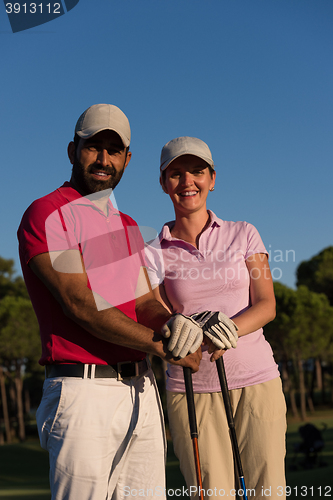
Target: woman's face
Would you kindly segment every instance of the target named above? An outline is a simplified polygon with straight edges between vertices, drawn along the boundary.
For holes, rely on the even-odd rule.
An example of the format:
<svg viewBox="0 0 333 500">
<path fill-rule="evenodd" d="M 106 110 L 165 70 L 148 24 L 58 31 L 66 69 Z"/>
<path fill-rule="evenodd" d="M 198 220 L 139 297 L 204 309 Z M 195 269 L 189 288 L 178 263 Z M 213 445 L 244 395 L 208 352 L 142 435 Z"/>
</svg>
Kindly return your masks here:
<svg viewBox="0 0 333 500">
<path fill-rule="evenodd" d="M 165 179 L 163 186 L 164 191 L 169 195 L 174 205 L 176 213 L 188 213 L 195 212 L 201 209 L 206 210 L 206 201 L 209 190 L 215 185 L 215 170 L 211 176 L 208 165 L 204 160 L 192 155 L 184 155 L 174 160 L 167 168 Z"/>
</svg>

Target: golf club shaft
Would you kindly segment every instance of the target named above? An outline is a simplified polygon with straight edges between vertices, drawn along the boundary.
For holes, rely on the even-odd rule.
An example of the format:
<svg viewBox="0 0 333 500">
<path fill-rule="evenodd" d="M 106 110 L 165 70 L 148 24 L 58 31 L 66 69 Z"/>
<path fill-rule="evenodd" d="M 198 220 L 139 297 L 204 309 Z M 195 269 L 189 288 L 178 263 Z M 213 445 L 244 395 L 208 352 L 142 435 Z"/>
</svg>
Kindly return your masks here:
<svg viewBox="0 0 333 500">
<path fill-rule="evenodd" d="M 191 369 L 188 367 L 183 367 L 184 378 L 185 384 L 187 404 L 191 437 L 193 446 L 194 457 L 196 472 L 197 480 L 197 484 L 199 491 L 199 499 L 204 500 L 203 493 L 202 481 L 200 463 L 198 447 L 198 435 L 196 418 L 194 398 L 192 379 Z"/>
<path fill-rule="evenodd" d="M 246 490 L 243 471 L 241 461 L 237 440 L 233 416 L 230 399 L 229 397 L 228 388 L 224 365 L 223 359 L 221 356 L 216 362 L 221 388 L 225 409 L 229 428 L 232 446 L 237 469 L 239 479 L 241 488 L 243 492 L 243 496 L 244 500 L 247 500 Z"/>
</svg>

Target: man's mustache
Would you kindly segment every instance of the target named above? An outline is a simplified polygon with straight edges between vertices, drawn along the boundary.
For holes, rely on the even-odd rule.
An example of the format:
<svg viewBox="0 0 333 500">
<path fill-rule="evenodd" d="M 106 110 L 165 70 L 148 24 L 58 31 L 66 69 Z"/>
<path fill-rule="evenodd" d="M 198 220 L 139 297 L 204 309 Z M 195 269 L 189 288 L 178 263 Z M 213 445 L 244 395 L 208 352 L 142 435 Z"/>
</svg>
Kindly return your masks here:
<svg viewBox="0 0 333 500">
<path fill-rule="evenodd" d="M 89 166 L 89 173 L 93 173 L 93 170 L 96 170 L 104 172 L 109 175 L 113 175 L 113 177 L 116 173 L 116 171 L 115 167 L 111 166 L 112 167 L 104 167 L 96 163 Z"/>
</svg>

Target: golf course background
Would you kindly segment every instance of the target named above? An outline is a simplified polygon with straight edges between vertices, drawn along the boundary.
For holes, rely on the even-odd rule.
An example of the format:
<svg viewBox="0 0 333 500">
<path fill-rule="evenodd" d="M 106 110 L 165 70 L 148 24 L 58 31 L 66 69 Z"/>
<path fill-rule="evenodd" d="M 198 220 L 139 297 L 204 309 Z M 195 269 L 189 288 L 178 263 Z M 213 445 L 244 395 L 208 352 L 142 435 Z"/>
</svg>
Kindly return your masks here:
<svg viewBox="0 0 333 500">
<path fill-rule="evenodd" d="M 295 461 L 294 444 L 301 443 L 301 439 L 298 428 L 305 423 L 295 422 L 291 416 L 288 420 L 286 468 L 288 490 L 290 499 L 303 498 L 311 498 L 315 500 L 332 498 L 333 494 L 333 410 L 316 411 L 314 415 L 309 415 L 308 421 L 321 430 L 325 424 L 326 428 L 322 433 L 325 445 L 317 460 L 327 464 L 323 466 L 317 466 L 311 469 L 304 469 L 302 464 L 306 455 L 299 453 Z M 36 436 L 31 436 L 23 443 L 6 444 L 0 447 L 0 500 L 51 500 L 48 482 L 48 454 L 40 448 L 39 442 Z M 172 442 L 168 440 L 167 479 L 167 489 L 169 493 L 168 498 L 173 498 L 176 489 L 181 489 L 185 484 L 180 470 L 178 461 L 173 452 Z M 291 471 L 291 467 L 298 469 Z"/>
</svg>

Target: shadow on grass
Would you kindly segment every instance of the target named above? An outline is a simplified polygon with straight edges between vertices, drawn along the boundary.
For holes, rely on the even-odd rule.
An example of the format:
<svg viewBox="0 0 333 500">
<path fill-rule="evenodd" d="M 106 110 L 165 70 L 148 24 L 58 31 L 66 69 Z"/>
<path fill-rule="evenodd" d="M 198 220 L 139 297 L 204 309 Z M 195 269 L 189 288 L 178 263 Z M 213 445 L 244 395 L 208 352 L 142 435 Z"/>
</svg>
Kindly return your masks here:
<svg viewBox="0 0 333 500">
<path fill-rule="evenodd" d="M 324 415 L 320 416 L 315 414 L 314 416 L 309 416 L 307 423 L 311 423 L 317 427 L 322 433 L 324 444 L 323 450 L 318 454 L 315 466 L 311 468 L 305 459 L 305 454 L 299 453 L 295 455 L 295 444 L 301 443 L 302 440 L 298 430 L 305 423 L 293 423 L 288 425 L 287 442 L 286 475 L 288 488 L 287 493 L 289 499 L 291 500 L 302 497 L 309 498 L 316 500 L 333 497 L 333 417 Z"/>
<path fill-rule="evenodd" d="M 5 445 L 0 447 L 0 500 L 50 500 L 50 495 L 48 477 L 49 464 L 48 463 L 48 453 L 41 449 L 38 440 L 33 440 L 23 443 Z"/>
<path fill-rule="evenodd" d="M 48 477 L 48 454 L 40 448 L 39 440 L 30 440 L 25 443 L 0 446 L 0 500 L 50 500 Z M 321 500 L 333 497 L 333 412 L 325 412 L 325 415 L 309 417 L 309 421 L 322 430 L 322 423 L 326 424 L 327 428 L 323 433 L 325 446 L 320 455 L 321 461 L 326 463 L 326 467 L 316 467 L 310 470 L 302 468 L 302 461 L 305 457 L 300 454 L 295 458 L 294 445 L 302 440 L 298 430 L 302 423 L 298 422 L 288 423 L 287 442 L 286 474 L 287 478 L 287 498 L 291 500 L 303 498 L 311 498 L 311 500 Z M 172 442 L 168 441 L 168 448 L 166 479 L 167 488 L 171 493 L 168 498 L 172 498 L 172 491 L 185 488 L 185 482 L 179 468 L 179 463 L 173 452 Z M 296 467 L 297 470 L 291 470 L 291 466 Z"/>
<path fill-rule="evenodd" d="M 186 488 L 186 484 L 180 469 L 178 460 L 174 453 L 172 441 L 168 441 L 167 457 L 166 476 L 166 487 L 170 492 L 170 496 L 172 496 L 172 492 L 177 489 L 181 489 Z"/>
</svg>

